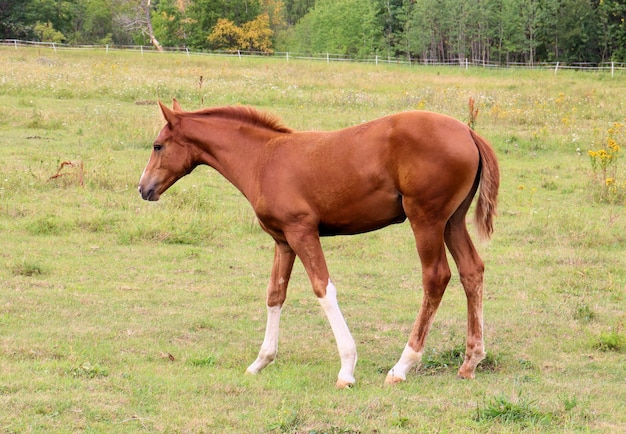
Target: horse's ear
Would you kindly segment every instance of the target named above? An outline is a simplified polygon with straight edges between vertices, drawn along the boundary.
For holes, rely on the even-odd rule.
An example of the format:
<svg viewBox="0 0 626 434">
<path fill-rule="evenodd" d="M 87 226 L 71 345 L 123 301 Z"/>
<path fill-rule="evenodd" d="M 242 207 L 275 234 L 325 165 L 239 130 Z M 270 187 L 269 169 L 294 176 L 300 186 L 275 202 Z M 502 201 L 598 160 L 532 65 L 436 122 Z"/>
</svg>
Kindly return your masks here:
<svg viewBox="0 0 626 434">
<path fill-rule="evenodd" d="M 173 98 L 173 110 L 178 111 L 183 111 L 183 110 L 180 104 L 176 98 Z"/>
<path fill-rule="evenodd" d="M 174 127 L 178 124 L 179 120 L 175 113 L 170 109 L 164 105 L 161 101 L 158 101 L 159 106 L 162 114 L 164 118 L 170 127 Z"/>
</svg>

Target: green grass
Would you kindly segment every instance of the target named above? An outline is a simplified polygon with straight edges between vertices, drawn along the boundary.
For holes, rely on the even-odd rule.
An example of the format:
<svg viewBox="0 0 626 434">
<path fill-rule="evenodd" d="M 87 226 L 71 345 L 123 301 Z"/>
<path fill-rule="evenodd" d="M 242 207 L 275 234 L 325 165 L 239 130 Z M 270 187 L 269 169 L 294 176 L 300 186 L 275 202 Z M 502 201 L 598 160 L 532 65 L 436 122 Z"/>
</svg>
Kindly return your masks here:
<svg viewBox="0 0 626 434">
<path fill-rule="evenodd" d="M 486 421 L 495 420 L 506 425 L 508 424 L 517 425 L 522 428 L 531 427 L 540 427 L 542 424 L 549 425 L 551 418 L 550 414 L 539 411 L 533 407 L 533 403 L 522 399 L 518 400 L 518 402 L 514 402 L 502 396 L 497 396 L 492 398 L 481 407 L 477 408 L 476 421 Z"/>
<path fill-rule="evenodd" d="M 597 73 L 497 70 L 334 64 L 266 59 L 78 51 L 0 48 L 0 134 L 3 154 L 0 179 L 0 432 L 287 432 L 328 433 L 491 432 L 620 432 L 626 429 L 624 378 L 624 308 L 626 300 L 626 210 L 623 204 L 596 203 L 587 149 L 597 149 L 613 122 L 624 122 L 625 77 Z M 322 240 L 342 308 L 359 348 L 356 388 L 343 391 L 333 389 L 339 363 L 332 334 L 299 263 L 295 267 L 281 326 L 279 358 L 259 376 L 242 375 L 257 354 L 265 328 L 264 296 L 273 254 L 272 240 L 259 229 L 245 199 L 212 169 L 200 168 L 173 187 L 156 203 L 142 202 L 135 189 L 162 121 L 154 102 L 178 97 L 184 108 L 229 104 L 250 104 L 279 114 L 287 125 L 300 129 L 336 129 L 398 111 L 418 108 L 443 112 L 467 121 L 469 96 L 478 102 L 477 130 L 492 141 L 503 169 L 499 212 L 494 239 L 477 247 L 486 263 L 485 333 L 488 356 L 471 382 L 455 379 L 464 341 L 466 318 L 464 295 L 457 275 L 451 282 L 428 339 L 423 365 L 397 387 L 383 386 L 384 377 L 401 353 L 421 301 L 419 263 L 407 223 L 364 235 Z M 623 160 L 618 175 L 626 179 Z"/>
</svg>

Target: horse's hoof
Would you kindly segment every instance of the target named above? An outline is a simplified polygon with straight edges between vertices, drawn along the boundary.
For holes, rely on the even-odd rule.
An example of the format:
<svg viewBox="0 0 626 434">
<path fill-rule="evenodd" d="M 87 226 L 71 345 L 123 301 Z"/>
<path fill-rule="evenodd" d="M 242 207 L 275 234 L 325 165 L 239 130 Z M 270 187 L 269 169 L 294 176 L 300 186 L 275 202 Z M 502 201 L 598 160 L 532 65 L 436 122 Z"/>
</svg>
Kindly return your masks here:
<svg viewBox="0 0 626 434">
<path fill-rule="evenodd" d="M 338 379 L 335 386 L 336 386 L 337 389 L 346 389 L 351 388 L 354 386 L 354 382 L 346 381 L 347 380 Z"/>
<path fill-rule="evenodd" d="M 475 376 L 473 372 L 466 372 L 459 370 L 457 374 L 457 379 L 465 380 L 474 379 Z"/>
<path fill-rule="evenodd" d="M 388 375 L 385 380 L 385 384 L 391 385 L 403 382 L 406 380 L 404 379 L 396 376 L 390 375 Z"/>
</svg>

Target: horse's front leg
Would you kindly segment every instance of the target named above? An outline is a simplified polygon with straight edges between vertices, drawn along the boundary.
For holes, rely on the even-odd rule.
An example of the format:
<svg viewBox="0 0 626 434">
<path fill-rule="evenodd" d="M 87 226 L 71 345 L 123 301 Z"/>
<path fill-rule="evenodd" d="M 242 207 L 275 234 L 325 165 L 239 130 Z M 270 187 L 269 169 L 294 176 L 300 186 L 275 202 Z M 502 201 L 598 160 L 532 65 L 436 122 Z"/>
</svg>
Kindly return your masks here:
<svg viewBox="0 0 626 434">
<path fill-rule="evenodd" d="M 341 366 L 336 384 L 336 388 L 346 388 L 351 386 L 355 383 L 354 372 L 357 360 L 356 345 L 337 302 L 337 291 L 330 279 L 318 234 L 305 231 L 287 234 L 289 242 L 301 260 L 311 282 L 314 292 L 330 323 L 336 342 L 341 361 Z"/>
<path fill-rule="evenodd" d="M 351 387 L 355 382 L 354 372 L 357 361 L 357 356 L 356 345 L 337 302 L 337 290 L 329 278 L 327 283 L 325 296 L 317 298 L 318 299 L 330 323 L 337 345 L 341 361 L 341 367 L 336 384 L 336 388 L 344 388 Z"/>
<path fill-rule="evenodd" d="M 257 374 L 275 359 L 278 349 L 278 340 L 281 309 L 286 297 L 287 288 L 295 258 L 295 253 L 287 244 L 276 242 L 274 260 L 269 284 L 267 290 L 267 320 L 265 336 L 257 359 L 247 368 L 246 372 L 252 374 Z"/>
</svg>

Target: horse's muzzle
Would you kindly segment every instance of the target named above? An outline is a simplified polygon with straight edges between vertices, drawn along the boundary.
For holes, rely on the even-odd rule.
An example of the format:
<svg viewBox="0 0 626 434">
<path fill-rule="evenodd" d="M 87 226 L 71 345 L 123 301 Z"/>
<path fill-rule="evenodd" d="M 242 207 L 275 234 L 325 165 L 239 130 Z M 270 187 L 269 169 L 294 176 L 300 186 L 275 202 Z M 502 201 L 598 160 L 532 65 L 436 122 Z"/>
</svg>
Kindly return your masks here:
<svg viewBox="0 0 626 434">
<path fill-rule="evenodd" d="M 138 186 L 138 191 L 142 198 L 142 199 L 150 201 L 158 201 L 159 199 L 159 195 L 156 191 L 156 190 L 152 188 L 148 189 L 143 189 L 141 185 Z"/>
</svg>

